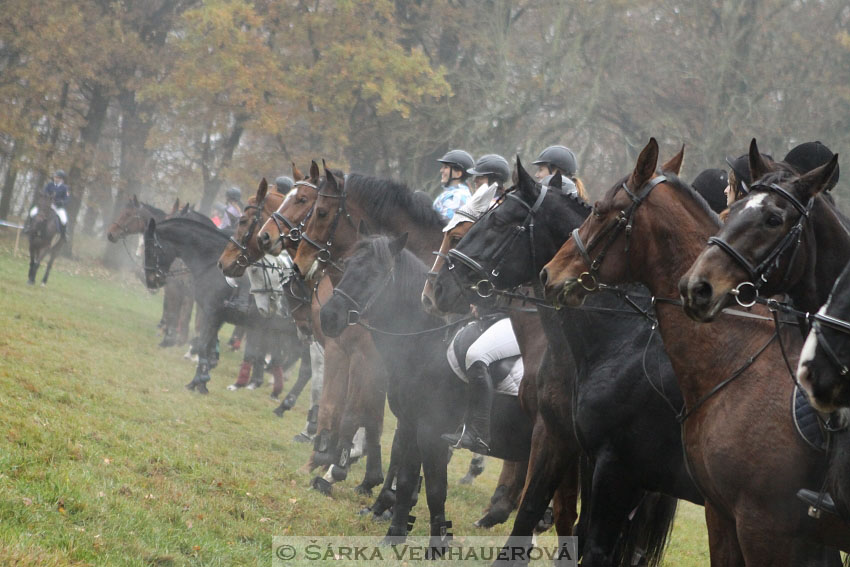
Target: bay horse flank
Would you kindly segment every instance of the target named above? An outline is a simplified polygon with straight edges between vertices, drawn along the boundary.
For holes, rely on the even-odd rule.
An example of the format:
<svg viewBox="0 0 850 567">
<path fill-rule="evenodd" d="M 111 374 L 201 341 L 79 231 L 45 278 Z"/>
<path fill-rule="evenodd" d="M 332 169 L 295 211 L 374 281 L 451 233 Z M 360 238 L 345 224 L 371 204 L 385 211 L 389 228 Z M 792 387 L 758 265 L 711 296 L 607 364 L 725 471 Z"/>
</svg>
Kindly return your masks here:
<svg viewBox="0 0 850 567">
<path fill-rule="evenodd" d="M 658 145 L 653 138 L 639 155 L 633 171 L 614 185 L 594 207 L 594 211 L 541 272 L 547 295 L 572 304 L 580 303 L 599 286 L 635 281 L 645 284 L 655 298 L 659 329 L 669 354 L 685 401 L 680 414 L 686 458 L 692 475 L 706 498 L 705 508 L 712 564 L 760 566 L 765 565 L 841 564 L 837 549 L 850 550 L 850 527 L 834 517 L 812 520 L 795 494 L 800 486 L 818 487 L 825 475 L 824 457 L 797 437 L 789 412 L 793 383 L 787 375 L 779 342 L 793 352 L 800 347 L 797 330 L 774 330 L 772 320 L 724 316 L 710 325 L 697 324 L 687 317 L 676 298 L 680 276 L 691 266 L 709 238 L 721 227 L 718 218 L 696 192 L 679 180 L 666 163 L 657 171 Z M 684 150 L 670 161 L 681 162 Z"/>
</svg>

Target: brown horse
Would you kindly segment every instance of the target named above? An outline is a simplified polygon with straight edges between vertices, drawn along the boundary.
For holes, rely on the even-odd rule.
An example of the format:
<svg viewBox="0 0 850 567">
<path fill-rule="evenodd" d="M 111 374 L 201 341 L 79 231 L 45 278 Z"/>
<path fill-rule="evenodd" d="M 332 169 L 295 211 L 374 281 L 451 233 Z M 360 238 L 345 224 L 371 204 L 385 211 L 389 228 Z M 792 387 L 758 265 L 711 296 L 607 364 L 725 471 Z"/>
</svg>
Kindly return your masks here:
<svg viewBox="0 0 850 567">
<path fill-rule="evenodd" d="M 49 254 L 49 259 L 42 280 L 42 286 L 46 285 L 52 266 L 59 251 L 65 242 L 60 230 L 58 214 L 52 209 L 52 195 L 40 194 L 36 201 L 38 211 L 33 219 L 28 233 L 30 257 L 28 277 L 28 284 L 33 286 L 41 261 Z"/>
<path fill-rule="evenodd" d="M 805 508 L 794 496 L 800 486 L 815 486 L 825 474 L 823 457 L 798 438 L 787 411 L 794 383 L 782 375 L 787 373 L 772 322 L 726 315 L 710 326 L 692 322 L 677 305 L 678 280 L 703 248 L 707 238 L 716 233 L 721 223 L 702 198 L 673 174 L 683 159 L 684 149 L 657 171 L 658 145 L 652 138 L 640 154 L 632 173 L 614 185 L 594 207 L 592 214 L 540 273 L 547 295 L 575 305 L 601 284 L 609 285 L 631 280 L 645 284 L 657 299 L 657 321 L 686 403 L 680 415 L 685 452 L 693 478 L 706 497 L 706 516 L 712 565 L 767 565 L 840 564 L 836 549 L 850 550 L 850 527 L 831 517 L 819 522 L 807 516 Z M 794 333 L 783 333 L 783 343 L 797 347 L 800 342 Z"/>
<path fill-rule="evenodd" d="M 534 424 L 529 461 L 514 466 L 525 466 L 522 476 L 522 481 L 506 484 L 505 504 L 487 511 L 485 518 L 492 518 L 502 511 L 510 512 L 520 504 L 534 475 L 528 476 L 527 471 L 547 470 L 552 472 L 551 477 L 559 479 L 554 499 L 554 511 L 555 525 L 559 535 L 571 535 L 577 518 L 578 480 L 579 470 L 578 461 L 567 467 L 558 466 L 561 462 L 556 456 L 558 452 L 557 442 L 550 436 L 542 418 L 538 413 L 537 384 L 536 378 L 548 344 L 540 319 L 536 312 L 512 310 L 510 314 L 511 323 L 520 348 L 524 371 L 519 392 L 520 402 L 524 412 L 534 419 Z M 444 233 L 440 248 L 429 274 L 438 274 L 445 263 L 446 256 L 472 227 L 474 220 L 460 222 Z M 428 312 L 437 313 L 431 277 L 429 277 L 422 292 L 422 302 Z M 512 535 L 532 535 L 532 524 L 536 519 L 521 525 L 518 517 Z M 477 524 L 486 525 L 481 519 Z"/>
<path fill-rule="evenodd" d="M 826 302 L 833 284 L 850 259 L 850 234 L 845 227 L 846 220 L 823 192 L 828 186 L 838 166 L 837 155 L 824 165 L 802 175 L 783 162 L 773 162 L 761 156 L 754 138 L 749 149 L 750 168 L 754 182 L 748 195 L 732 205 L 722 227 L 679 283 L 687 313 L 699 321 L 710 321 L 719 310 L 734 302 L 733 294 L 740 288 L 746 293 L 766 296 L 787 293 L 797 309 L 813 312 Z"/>
</svg>

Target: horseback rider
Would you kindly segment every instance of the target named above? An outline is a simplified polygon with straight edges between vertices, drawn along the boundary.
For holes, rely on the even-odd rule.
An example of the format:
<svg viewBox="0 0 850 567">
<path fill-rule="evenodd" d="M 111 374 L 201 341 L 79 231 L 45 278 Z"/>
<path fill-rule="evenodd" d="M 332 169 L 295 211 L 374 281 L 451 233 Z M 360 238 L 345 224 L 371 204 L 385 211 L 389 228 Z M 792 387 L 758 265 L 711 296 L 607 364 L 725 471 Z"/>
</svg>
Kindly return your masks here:
<svg viewBox="0 0 850 567">
<path fill-rule="evenodd" d="M 483 314 L 473 307 L 476 320 L 459 330 L 449 348 L 449 362 L 456 374 L 468 383 L 467 409 L 461 433 L 445 434 L 440 437 L 455 448 L 464 448 L 483 455 L 490 453 L 490 413 L 496 387 L 502 385 L 517 386 L 522 376 L 523 368 L 519 348 L 509 318 L 502 312 Z M 444 228 L 444 232 L 452 229 L 461 221 L 477 220 L 489 207 L 491 203 L 503 190 L 504 184 L 510 177 L 509 165 L 505 159 L 495 154 L 488 154 L 480 158 L 473 168 L 468 169 L 478 187 L 472 199 L 465 205 L 457 210 L 457 219 L 453 218 Z M 497 371 L 493 366 L 503 361 L 507 364 L 500 364 Z"/>
<path fill-rule="evenodd" d="M 66 174 L 63 169 L 58 169 L 55 173 L 52 180 L 45 187 L 42 193 L 52 198 L 51 208 L 56 212 L 59 222 L 60 235 L 62 239 L 66 239 L 67 212 L 65 208 L 70 196 L 70 190 L 66 182 Z M 31 229 L 32 222 L 34 218 L 38 213 L 38 207 L 34 205 L 31 209 L 27 218 L 23 232 L 27 235 Z"/>
<path fill-rule="evenodd" d="M 727 203 L 727 196 L 724 194 L 729 184 L 727 174 L 723 169 L 707 169 L 699 173 L 690 184 L 706 201 L 710 207 L 715 213 L 719 214 L 726 209 Z"/>
<path fill-rule="evenodd" d="M 241 200 L 242 194 L 240 188 L 233 186 L 226 190 L 225 195 L 226 202 L 224 214 L 221 218 L 221 222 L 220 229 L 231 229 L 235 228 L 238 221 L 242 214 L 242 210 L 243 206 Z"/>
<path fill-rule="evenodd" d="M 726 161 L 730 169 L 728 176 L 728 184 L 725 193 L 727 200 L 727 208 L 736 201 L 742 198 L 749 193 L 749 188 L 753 181 L 750 171 L 749 164 L 749 155 L 746 153 L 736 158 L 727 157 Z M 763 158 L 773 161 L 772 155 L 767 154 L 761 154 Z"/>
<path fill-rule="evenodd" d="M 832 159 L 833 153 L 829 148 L 819 141 L 801 143 L 791 149 L 782 160 L 791 166 L 801 175 L 809 172 L 827 163 Z M 840 171 L 837 164 L 834 172 L 824 191 L 824 193 L 832 190 L 838 182 Z"/>
<path fill-rule="evenodd" d="M 293 189 L 294 185 L 294 180 L 290 177 L 282 175 L 276 178 L 275 183 L 275 190 L 282 195 L 286 195 Z"/>
<path fill-rule="evenodd" d="M 553 145 L 544 149 L 532 163 L 538 167 L 534 177 L 539 181 L 558 172 L 562 175 L 562 179 L 569 180 L 575 187 L 575 191 L 582 199 L 587 200 L 588 196 L 583 183 L 577 175 L 578 166 L 576 157 L 573 151 L 562 145 Z"/>
<path fill-rule="evenodd" d="M 466 151 L 455 149 L 448 152 L 436 161 L 442 164 L 440 168 L 441 182 L 444 191 L 433 201 L 433 207 L 444 219 L 448 220 L 452 218 L 455 210 L 466 203 L 471 196 L 470 189 L 464 182 L 468 176 L 467 170 L 474 166 L 474 161 L 471 155 Z"/>
</svg>

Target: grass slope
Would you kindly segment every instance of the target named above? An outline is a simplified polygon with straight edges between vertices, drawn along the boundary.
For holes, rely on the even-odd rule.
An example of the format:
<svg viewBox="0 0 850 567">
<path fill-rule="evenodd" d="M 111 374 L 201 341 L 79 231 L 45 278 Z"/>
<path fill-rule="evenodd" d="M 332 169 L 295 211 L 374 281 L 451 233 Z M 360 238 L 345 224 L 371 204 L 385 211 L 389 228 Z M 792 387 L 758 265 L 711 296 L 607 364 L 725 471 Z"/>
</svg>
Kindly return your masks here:
<svg viewBox="0 0 850 567">
<path fill-rule="evenodd" d="M 308 457 L 309 448 L 289 441 L 304 426 L 309 396 L 306 391 L 294 412 L 279 420 L 270 412 L 277 404 L 268 398 L 269 390 L 228 392 L 223 389 L 234 380 L 242 354 L 225 352 L 205 398 L 184 389 L 195 367 L 182 359 L 182 349 L 157 349 L 156 324 L 160 317 L 161 295 L 149 295 L 137 280 L 111 276 L 66 260 L 58 261 L 47 288 L 25 285 L 27 260 L 12 257 L 8 239 L 0 242 L 0 474 L 0 565 L 41 565 L 268 565 L 271 561 L 271 540 L 273 535 L 383 534 L 386 528 L 356 514 L 371 499 L 355 495 L 352 488 L 363 475 L 363 464 L 356 464 L 348 481 L 336 486 L 333 500 L 308 489 L 311 475 L 299 470 Z M 469 462 L 469 454 L 459 454 L 451 461 L 448 512 L 456 534 L 481 535 L 491 533 L 471 526 L 485 508 L 499 472 L 499 462 L 488 459 L 486 473 L 469 488 L 456 484 Z M 666 562 L 677 567 L 709 563 L 701 508 L 682 505 Z M 423 496 L 418 507 L 415 535 L 427 534 L 427 514 Z M 385 463 L 395 422 L 388 409 L 384 437 Z M 509 524 L 497 527 L 492 533 L 509 533 Z"/>
</svg>

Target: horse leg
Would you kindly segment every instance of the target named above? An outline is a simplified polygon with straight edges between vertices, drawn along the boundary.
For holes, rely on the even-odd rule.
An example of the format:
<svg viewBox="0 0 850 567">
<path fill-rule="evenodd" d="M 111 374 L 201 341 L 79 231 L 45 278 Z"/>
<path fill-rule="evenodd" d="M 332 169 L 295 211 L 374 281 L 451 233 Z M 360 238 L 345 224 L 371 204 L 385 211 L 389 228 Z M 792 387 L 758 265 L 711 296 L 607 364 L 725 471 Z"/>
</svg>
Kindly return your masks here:
<svg viewBox="0 0 850 567">
<path fill-rule="evenodd" d="M 395 486 L 397 479 L 397 474 L 398 464 L 401 458 L 401 441 L 397 428 L 393 437 L 390 460 L 388 468 L 387 476 L 383 483 L 381 490 L 372 506 L 364 509 L 361 514 L 371 512 L 373 521 L 383 521 L 391 519 L 391 509 L 395 502 Z"/>
<path fill-rule="evenodd" d="M 420 424 L 417 437 L 422 461 L 422 467 L 426 490 L 426 496 L 430 517 L 430 536 L 429 549 L 430 557 L 437 558 L 443 555 L 451 537 L 451 522 L 446 521 L 445 512 L 445 506 L 448 480 L 447 475 L 447 468 L 450 453 L 440 436 L 441 432 L 436 424 Z"/>
<path fill-rule="evenodd" d="M 164 335 L 162 340 L 158 345 L 163 348 L 173 346 L 176 342 L 175 337 L 177 318 L 179 315 L 180 304 L 182 291 L 179 289 L 180 285 L 176 278 L 170 277 L 166 282 L 163 292 L 163 309 L 162 320 L 164 323 Z"/>
<path fill-rule="evenodd" d="M 712 567 L 734 567 L 738 566 L 742 567 L 746 564 L 739 544 L 737 532 L 734 520 L 726 517 L 706 500 L 705 509 L 706 526 L 708 533 L 710 560 Z"/>
<path fill-rule="evenodd" d="M 318 431 L 314 440 L 314 453 L 311 457 L 310 463 L 313 467 L 323 465 L 333 464 L 332 445 L 332 432 L 336 431 L 348 384 L 348 356 L 340 347 L 337 340 L 328 340 L 325 346 L 325 363 L 323 385 L 319 405 L 318 422 L 317 427 Z"/>
<path fill-rule="evenodd" d="M 463 485 L 470 484 L 479 476 L 483 473 L 485 467 L 486 457 L 482 455 L 475 454 L 470 461 L 467 473 L 460 479 L 459 483 Z"/>
<path fill-rule="evenodd" d="M 561 487 L 562 480 L 571 473 L 579 459 L 579 448 L 573 443 L 563 443 L 548 433 L 542 417 L 538 414 L 534 427 L 527 475 L 523 492 L 511 532 L 506 545 L 506 549 L 509 555 L 512 548 L 530 549 L 535 529 L 546 510 L 557 488 Z M 514 565 L 524 565 L 525 561 L 513 563 Z"/>
<path fill-rule="evenodd" d="M 189 288 L 186 283 L 182 283 L 181 288 L 181 296 L 179 312 L 177 321 L 176 340 L 176 344 L 181 345 L 185 344 L 189 341 L 189 336 L 192 314 L 194 306 L 194 298 Z"/>
<path fill-rule="evenodd" d="M 30 262 L 28 275 L 28 279 L 27 283 L 30 285 L 34 285 L 37 272 L 39 266 L 39 262 L 35 259 L 36 257 L 31 253 Z"/>
<path fill-rule="evenodd" d="M 500 476 L 495 490 L 483 517 L 473 523 L 477 527 L 488 528 L 505 522 L 518 503 L 525 480 L 528 465 L 527 461 L 520 462 L 510 461 L 503 461 Z"/>
<path fill-rule="evenodd" d="M 187 386 L 188 390 L 196 390 L 202 394 L 207 394 L 208 390 L 206 384 L 210 379 L 211 358 L 214 354 L 216 346 L 218 332 L 224 322 L 210 314 L 203 319 L 205 324 L 199 336 L 199 358 L 195 376 Z"/>
<path fill-rule="evenodd" d="M 46 285 L 49 275 L 56 257 L 58 253 L 58 247 L 55 249 L 51 249 L 49 252 L 49 258 L 44 274 L 42 281 L 42 285 Z"/>
<path fill-rule="evenodd" d="M 295 383 L 279 406 L 273 412 L 281 418 L 285 411 L 293 409 L 303 389 L 310 380 L 312 372 L 312 367 L 310 355 L 310 344 L 306 343 L 301 347 L 299 372 Z"/>
<path fill-rule="evenodd" d="M 396 496 L 391 523 L 389 527 L 384 541 L 388 543 L 403 543 L 415 518 L 409 515 L 413 505 L 413 497 L 419 486 L 419 475 L 421 467 L 420 451 L 417 442 L 417 437 L 414 424 L 407 421 L 399 421 L 398 428 L 396 434 L 399 440 L 399 459 L 396 482 Z"/>
<path fill-rule="evenodd" d="M 383 431 L 384 414 L 386 403 L 387 373 L 377 352 L 370 353 L 361 351 L 361 355 L 355 359 L 355 364 L 359 361 L 364 372 L 365 382 L 359 394 L 360 404 L 363 408 L 362 422 L 365 428 L 366 435 L 365 439 L 366 471 L 362 481 L 355 490 L 359 493 L 371 493 L 371 489 L 383 482 L 383 478 L 380 439 Z M 368 342 L 374 347 L 372 340 Z"/>
<path fill-rule="evenodd" d="M 821 566 L 841 567 L 842 563 L 838 549 L 825 547 L 809 538 L 799 530 L 782 529 L 773 523 L 777 521 L 771 513 L 759 508 L 758 502 L 744 502 L 739 508 L 744 511 L 735 518 L 737 537 L 746 565 L 760 567 L 777 567 L 783 565 L 804 566 L 808 567 Z"/>
</svg>

